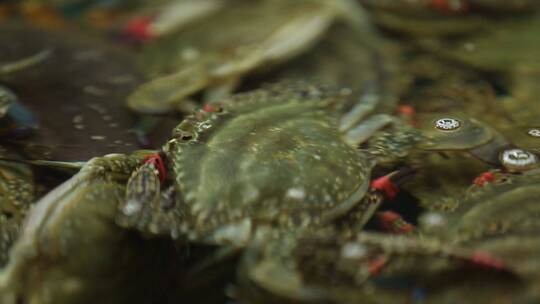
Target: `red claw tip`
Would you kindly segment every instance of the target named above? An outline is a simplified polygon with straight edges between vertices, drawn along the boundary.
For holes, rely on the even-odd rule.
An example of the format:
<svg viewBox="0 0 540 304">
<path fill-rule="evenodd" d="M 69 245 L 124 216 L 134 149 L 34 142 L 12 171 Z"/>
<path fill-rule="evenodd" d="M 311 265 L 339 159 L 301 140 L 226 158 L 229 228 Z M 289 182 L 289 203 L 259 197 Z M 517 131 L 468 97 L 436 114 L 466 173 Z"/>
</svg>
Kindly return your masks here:
<svg viewBox="0 0 540 304">
<path fill-rule="evenodd" d="M 399 188 L 391 181 L 390 176 L 383 176 L 376 179 L 371 182 L 371 188 L 381 192 L 389 199 L 394 199 L 397 195 L 399 191 Z"/>
<path fill-rule="evenodd" d="M 128 36 L 135 39 L 139 41 L 145 42 L 153 39 L 157 36 L 151 31 L 150 26 L 152 23 L 153 18 L 149 16 L 138 16 L 140 17 L 135 17 L 128 22 L 124 27 L 123 32 Z"/>
<path fill-rule="evenodd" d="M 505 263 L 501 260 L 490 255 L 490 254 L 483 252 L 476 252 L 471 255 L 470 260 L 472 263 L 479 266 L 497 270 L 503 270 L 506 268 Z"/>
<path fill-rule="evenodd" d="M 368 266 L 368 270 L 369 274 L 373 275 L 377 275 L 384 267 L 386 263 L 386 258 L 382 256 L 380 256 L 373 259 L 373 260 L 369 262 Z"/>
<path fill-rule="evenodd" d="M 495 175 L 491 172 L 484 172 L 474 179 L 473 183 L 477 186 L 484 186 L 485 184 L 493 182 L 495 179 Z"/>
<path fill-rule="evenodd" d="M 429 4 L 431 8 L 444 13 L 461 13 L 467 11 L 469 7 L 467 0 L 430 0 Z"/>
<path fill-rule="evenodd" d="M 414 231 L 415 229 L 414 225 L 408 223 L 398 214 L 394 212 L 390 211 L 379 212 L 378 217 L 382 226 L 385 230 L 396 233 L 409 233 Z"/>
<path fill-rule="evenodd" d="M 145 155 L 144 162 L 146 164 L 152 164 L 158 171 L 160 182 L 160 183 L 164 183 L 167 177 L 167 170 L 165 166 L 165 164 L 160 154 L 158 153 L 154 153 L 156 154 L 150 154 L 146 156 Z"/>
<path fill-rule="evenodd" d="M 399 113 L 406 116 L 413 116 L 416 114 L 416 110 L 413 106 L 409 105 L 400 105 L 397 110 L 398 112 Z"/>
<path fill-rule="evenodd" d="M 205 104 L 202 110 L 205 112 L 213 113 L 214 112 L 220 112 L 222 108 L 221 107 L 220 105 L 214 104 Z"/>
</svg>

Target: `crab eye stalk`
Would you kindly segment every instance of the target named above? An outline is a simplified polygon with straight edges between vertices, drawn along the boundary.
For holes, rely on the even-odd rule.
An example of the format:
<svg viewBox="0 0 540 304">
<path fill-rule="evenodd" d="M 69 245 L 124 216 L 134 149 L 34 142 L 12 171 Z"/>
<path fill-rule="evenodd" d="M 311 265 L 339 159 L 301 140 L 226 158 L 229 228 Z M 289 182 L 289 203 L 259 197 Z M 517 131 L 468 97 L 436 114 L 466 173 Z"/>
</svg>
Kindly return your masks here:
<svg viewBox="0 0 540 304">
<path fill-rule="evenodd" d="M 442 118 L 435 121 L 435 126 L 438 130 L 447 131 L 451 131 L 456 130 L 461 127 L 461 123 L 458 119 L 452 118 Z"/>
<path fill-rule="evenodd" d="M 192 139 L 193 137 L 194 136 L 190 133 L 184 133 L 180 135 L 180 139 L 184 141 L 188 141 Z"/>
<path fill-rule="evenodd" d="M 180 142 L 186 142 L 191 140 L 195 137 L 194 128 L 193 124 L 188 122 L 184 121 L 174 129 L 172 133 L 172 137 Z"/>
</svg>

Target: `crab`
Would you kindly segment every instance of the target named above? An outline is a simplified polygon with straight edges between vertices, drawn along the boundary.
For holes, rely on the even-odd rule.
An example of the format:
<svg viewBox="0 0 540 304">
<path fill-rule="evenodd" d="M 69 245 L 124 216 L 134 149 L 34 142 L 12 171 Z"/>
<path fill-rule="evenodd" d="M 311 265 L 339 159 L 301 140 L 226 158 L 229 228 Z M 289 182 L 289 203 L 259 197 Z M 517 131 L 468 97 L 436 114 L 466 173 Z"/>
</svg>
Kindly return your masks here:
<svg viewBox="0 0 540 304">
<path fill-rule="evenodd" d="M 428 40 L 422 42 L 421 46 L 440 57 L 459 62 L 484 73 L 490 74 L 494 79 L 498 79 L 497 86 L 508 94 L 501 94 L 497 103 L 497 107 L 504 112 L 513 124 L 508 127 L 501 126 L 501 132 L 507 133 L 509 137 L 522 136 L 529 132 L 515 134 L 524 128 L 534 128 L 539 126 L 537 107 L 533 106 L 537 103 L 538 87 L 538 80 L 540 76 L 540 67 L 534 55 L 540 47 L 537 38 L 539 23 L 538 13 L 536 12 L 517 20 L 513 19 L 504 21 L 485 32 L 472 34 L 452 42 Z M 511 48 L 513 52 L 509 55 L 504 51 Z"/>
<path fill-rule="evenodd" d="M 0 157 L 5 160 L 0 160 L 0 233 L 3 237 L 0 241 L 0 267 L 4 266 L 8 259 L 8 252 L 12 245 L 18 237 L 22 223 L 35 198 L 36 186 L 34 182 L 34 173 L 28 164 L 7 161 L 4 159 L 22 159 L 21 152 L 9 145 L 11 139 L 29 137 L 37 128 L 37 121 L 32 112 L 19 102 L 16 94 L 7 87 L 0 84 Z M 41 52 L 32 56 L 0 65 L 0 79 L 5 78 L 14 73 L 40 63 L 49 56 L 49 52 Z"/>
<path fill-rule="evenodd" d="M 188 117 L 173 130 L 172 137 L 159 153 L 143 159 L 140 153 L 129 155 L 118 154 L 92 159 L 70 180 L 44 197 L 30 214 L 22 236 L 11 252 L 11 260 L 0 277 L 3 304 L 15 300 L 27 300 L 33 303 L 83 300 L 86 293 L 101 292 L 92 276 L 101 271 L 111 272 L 110 263 L 114 263 L 114 256 L 134 245 L 125 240 L 135 230 L 148 237 L 164 237 L 172 240 L 221 245 L 234 253 L 256 239 L 271 239 L 291 231 L 298 232 L 316 230 L 329 224 L 355 209 L 365 219 L 373 210 L 369 202 L 370 171 L 376 162 L 377 156 L 357 147 L 373 132 L 390 124 L 392 120 L 385 120 L 374 128 L 364 128 L 361 117 L 350 128 L 339 129 L 345 115 L 340 110 L 350 91 L 294 82 L 276 84 L 266 88 L 240 94 Z M 408 143 L 415 141 L 416 131 L 405 129 L 395 133 Z M 124 282 L 136 279 L 123 273 Z M 86 245 L 95 248 L 86 253 Z M 149 257 L 141 253 L 139 261 Z M 81 264 L 80 259 L 90 259 Z M 125 198 L 121 193 L 125 188 Z"/>
<path fill-rule="evenodd" d="M 429 0 L 413 1 L 399 0 L 401 1 L 388 1 L 362 0 L 360 1 L 369 11 L 374 23 L 382 27 L 399 33 L 403 33 L 415 37 L 445 36 L 460 35 L 475 31 L 483 30 L 486 25 L 486 18 L 475 14 L 468 14 L 468 10 L 469 6 L 463 1 L 436 1 Z M 456 5 L 450 5 L 450 2 L 454 2 Z"/>
<path fill-rule="evenodd" d="M 457 299 L 465 303 L 512 303 L 516 302 L 531 303 L 537 302 L 540 297 L 537 257 L 540 245 L 536 237 L 540 222 L 538 218 L 538 170 L 521 175 L 505 173 L 488 185 L 477 185 L 470 193 L 458 196 L 461 204 L 453 210 L 431 210 L 421 216 L 418 228 L 415 232 L 404 235 L 392 235 L 372 232 L 328 231 L 317 231 L 299 236 L 291 233 L 271 242 L 253 243 L 243 256 L 238 274 L 238 284 L 232 293 L 240 303 L 392 303 L 413 300 L 428 303 L 452 303 Z M 500 294 L 493 294 L 493 287 L 505 291 Z"/>
<path fill-rule="evenodd" d="M 488 303 L 495 298 L 500 299 L 500 295 L 494 295 L 490 287 L 498 286 L 508 293 L 507 299 L 519 295 L 521 284 L 516 278 L 509 279 L 503 262 L 497 257 L 469 247 L 444 244 L 444 240 L 435 237 L 412 235 L 391 235 L 383 233 L 361 232 L 350 235 L 343 235 L 335 232 L 323 233 L 319 232 L 299 237 L 285 236 L 273 242 L 251 246 L 243 257 L 238 275 L 238 285 L 232 290 L 239 303 L 399 303 L 414 300 L 429 303 L 451 303 L 456 297 L 465 303 L 476 303 L 480 299 Z M 447 279 L 457 275 L 459 280 Z M 465 271 L 469 274 L 465 277 L 461 274 Z"/>
<path fill-rule="evenodd" d="M 58 34 L 40 31 L 19 22 L 5 22 L 1 33 L 0 94 L 0 212 L 0 265 L 7 263 L 9 249 L 19 235 L 23 222 L 36 201 L 49 190 L 81 169 L 78 161 L 110 151 L 132 151 L 137 141 L 131 129 L 132 125 L 131 114 L 125 109 L 122 96 L 104 98 L 106 85 L 113 85 L 109 91 L 121 94 L 121 87 L 127 94 L 131 82 L 136 80 L 136 75 L 130 76 L 132 65 L 123 64 L 117 59 L 113 65 L 109 61 L 122 56 L 114 56 L 107 47 L 85 40 L 79 40 L 68 34 Z M 74 71 L 84 72 L 85 77 L 69 78 Z M 80 94 L 84 87 L 94 87 L 93 91 Z M 68 96 L 77 96 L 69 104 L 64 103 Z M 92 124 L 95 119 L 101 119 L 105 124 Z M 102 66 L 91 71 L 100 61 Z M 60 137 L 58 130 L 64 131 Z M 61 68 L 57 62 L 62 62 Z M 115 82 L 113 78 L 121 79 Z"/>
<path fill-rule="evenodd" d="M 487 0 L 401 0 L 393 1 L 361 0 L 359 1 L 369 10 L 375 23 L 384 28 L 418 38 L 433 37 L 447 37 L 464 36 L 474 33 L 483 33 L 497 26 L 503 20 L 514 22 L 517 14 L 527 17 L 530 12 L 536 11 L 539 7 L 537 2 L 533 0 L 521 1 L 522 0 L 509 1 L 499 0 L 495 1 Z"/>
<path fill-rule="evenodd" d="M 34 195 L 35 189 L 33 172 L 28 165 L 9 162 L 4 161 L 0 161 L 0 232 L 2 236 L 0 243 L 0 267 L 4 266 L 8 259 L 8 254 L 9 250 L 19 235 L 19 231 L 25 216 L 29 209 L 31 204 L 34 200 Z"/>
<path fill-rule="evenodd" d="M 216 100 L 230 93 L 238 84 L 243 76 L 258 70 L 266 70 L 299 55 L 314 45 L 336 19 L 346 19 L 353 27 L 362 23 L 362 11 L 355 2 L 350 0 L 329 1 L 310 0 L 292 1 L 281 0 L 237 1 L 231 6 L 209 15 L 199 17 L 188 26 L 176 33 L 162 37 L 144 47 L 141 56 L 141 65 L 147 73 L 148 81 L 137 88 L 128 99 L 128 106 L 139 113 L 162 113 L 181 108 L 182 102 L 198 92 L 204 90 L 204 100 L 209 101 Z"/>
</svg>

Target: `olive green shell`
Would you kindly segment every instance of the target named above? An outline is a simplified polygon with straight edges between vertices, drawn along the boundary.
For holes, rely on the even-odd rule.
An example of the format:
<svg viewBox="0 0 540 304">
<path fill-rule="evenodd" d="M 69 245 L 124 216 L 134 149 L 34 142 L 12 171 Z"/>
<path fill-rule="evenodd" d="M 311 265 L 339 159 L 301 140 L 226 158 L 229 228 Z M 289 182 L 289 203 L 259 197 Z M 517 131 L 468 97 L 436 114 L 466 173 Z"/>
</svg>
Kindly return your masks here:
<svg viewBox="0 0 540 304">
<path fill-rule="evenodd" d="M 226 101 L 221 112 L 217 113 L 200 112 L 187 119 L 173 131 L 173 139 L 165 149 L 172 163 L 180 200 L 184 202 L 189 210 L 187 220 L 192 226 L 189 232 L 210 231 L 226 224 L 244 219 L 260 223 L 290 227 L 307 226 L 331 220 L 347 211 L 360 201 L 368 188 L 370 167 L 366 154 L 342 141 L 338 127 L 339 111 L 344 99 L 343 95 L 326 88 L 295 83 L 291 84 L 279 84 L 268 88 L 237 95 Z"/>
<path fill-rule="evenodd" d="M 507 175 L 494 184 L 488 184 L 473 190 L 473 191 L 452 214 L 449 220 L 450 228 L 447 232 L 452 240 L 466 241 L 481 240 L 491 237 L 502 236 L 511 233 L 519 233 L 526 234 L 540 229 L 540 203 L 540 189 L 537 184 L 540 180 L 540 175 Z"/>
</svg>

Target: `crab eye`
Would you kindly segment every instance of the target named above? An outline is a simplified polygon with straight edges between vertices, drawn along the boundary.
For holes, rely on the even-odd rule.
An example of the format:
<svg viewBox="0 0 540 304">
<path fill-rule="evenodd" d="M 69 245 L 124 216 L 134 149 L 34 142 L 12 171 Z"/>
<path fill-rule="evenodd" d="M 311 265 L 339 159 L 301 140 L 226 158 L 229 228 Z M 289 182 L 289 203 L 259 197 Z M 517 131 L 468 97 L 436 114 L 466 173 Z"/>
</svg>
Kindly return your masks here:
<svg viewBox="0 0 540 304">
<path fill-rule="evenodd" d="M 540 128 L 532 128 L 528 130 L 527 133 L 529 136 L 537 138 L 540 138 Z"/>
<path fill-rule="evenodd" d="M 188 141 L 192 139 L 193 137 L 194 136 L 190 133 L 184 132 L 181 133 L 183 134 L 180 134 L 179 138 L 184 141 Z"/>
</svg>

